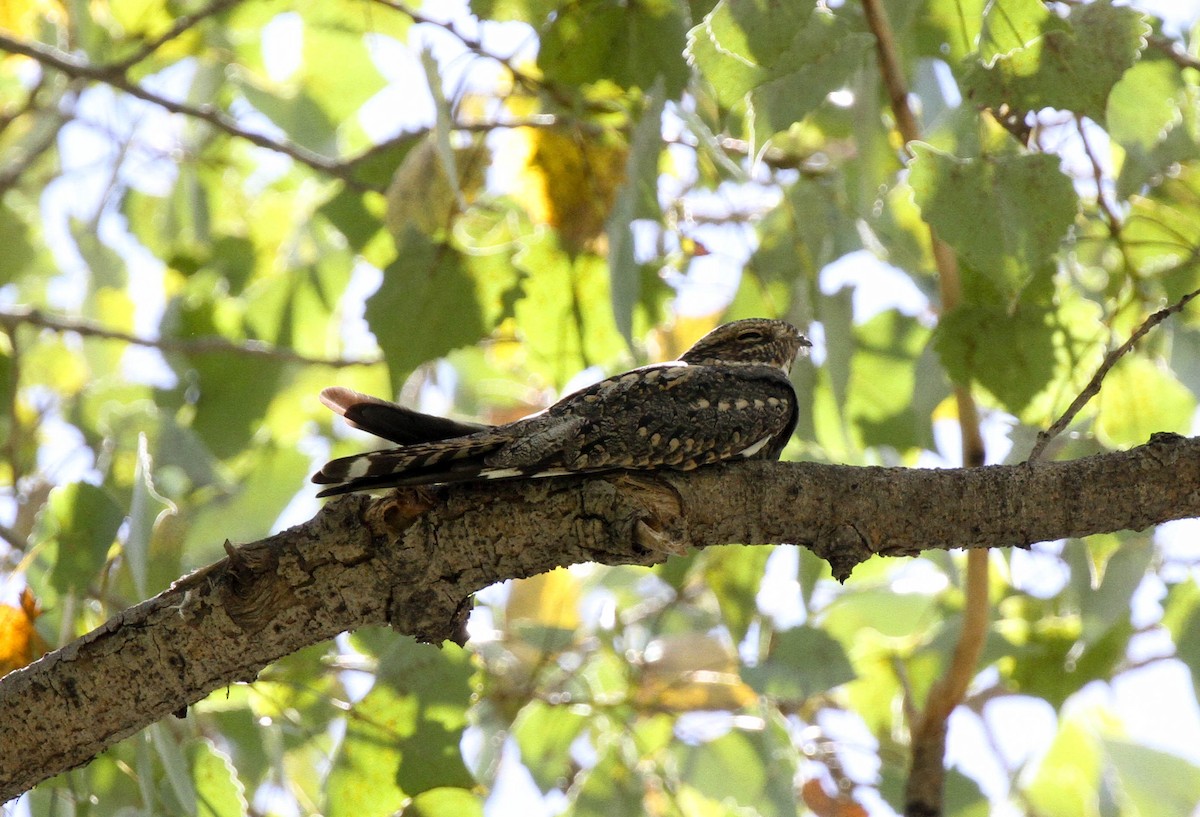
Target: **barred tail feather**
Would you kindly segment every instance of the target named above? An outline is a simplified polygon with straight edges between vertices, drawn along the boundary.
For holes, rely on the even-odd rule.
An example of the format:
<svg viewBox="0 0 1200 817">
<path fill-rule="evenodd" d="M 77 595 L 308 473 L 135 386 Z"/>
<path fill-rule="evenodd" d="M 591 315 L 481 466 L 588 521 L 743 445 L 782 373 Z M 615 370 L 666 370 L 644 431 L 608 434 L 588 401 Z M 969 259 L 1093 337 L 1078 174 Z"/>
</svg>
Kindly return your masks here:
<svg viewBox="0 0 1200 817">
<path fill-rule="evenodd" d="M 312 478 L 313 483 L 332 485 L 320 492 L 317 496 L 327 496 L 368 489 L 465 481 L 477 478 L 488 469 L 485 457 L 503 445 L 504 440 L 491 436 L 457 441 L 421 443 L 400 448 L 344 457 L 327 462 Z"/>
</svg>

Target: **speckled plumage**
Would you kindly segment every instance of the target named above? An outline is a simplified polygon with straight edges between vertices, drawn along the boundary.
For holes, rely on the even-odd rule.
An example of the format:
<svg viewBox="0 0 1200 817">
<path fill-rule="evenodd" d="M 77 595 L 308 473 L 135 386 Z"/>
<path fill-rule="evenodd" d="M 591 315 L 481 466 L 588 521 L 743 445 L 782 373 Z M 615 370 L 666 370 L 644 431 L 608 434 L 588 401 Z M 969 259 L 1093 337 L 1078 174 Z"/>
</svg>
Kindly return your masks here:
<svg viewBox="0 0 1200 817">
<path fill-rule="evenodd" d="M 342 388 L 325 389 L 321 400 L 355 426 L 400 444 L 397 448 L 336 459 L 326 464 L 312 481 L 330 485 L 319 496 L 395 486 L 539 477 L 618 470 L 690 469 L 732 458 L 778 458 L 796 424 L 796 399 L 788 374 L 796 355 L 811 344 L 791 325 L 777 320 L 749 319 L 720 326 L 702 338 L 676 361 L 633 369 L 572 393 L 544 411 L 502 426 L 477 426 L 425 415 Z"/>
</svg>

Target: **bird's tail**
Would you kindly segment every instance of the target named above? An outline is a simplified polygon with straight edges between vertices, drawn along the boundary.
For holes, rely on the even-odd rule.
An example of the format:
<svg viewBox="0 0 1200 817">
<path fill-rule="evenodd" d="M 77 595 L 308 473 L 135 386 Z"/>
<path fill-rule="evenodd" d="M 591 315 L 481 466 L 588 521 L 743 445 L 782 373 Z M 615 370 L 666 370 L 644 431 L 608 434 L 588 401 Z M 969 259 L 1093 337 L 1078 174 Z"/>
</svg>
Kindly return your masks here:
<svg viewBox="0 0 1200 817">
<path fill-rule="evenodd" d="M 504 469 L 490 469 L 484 459 L 504 444 L 506 438 L 486 430 L 465 437 L 407 445 L 400 448 L 372 452 L 335 459 L 327 463 L 312 478 L 312 482 L 332 486 L 319 491 L 318 496 L 327 496 L 363 490 L 403 486 L 468 481 L 482 476 L 489 478 L 505 476 Z"/>
<path fill-rule="evenodd" d="M 447 439 L 469 435 L 492 428 L 489 426 L 462 422 L 417 412 L 394 403 L 360 393 L 344 387 L 329 387 L 321 392 L 320 399 L 323 404 L 345 419 L 349 425 L 403 446 Z"/>
</svg>

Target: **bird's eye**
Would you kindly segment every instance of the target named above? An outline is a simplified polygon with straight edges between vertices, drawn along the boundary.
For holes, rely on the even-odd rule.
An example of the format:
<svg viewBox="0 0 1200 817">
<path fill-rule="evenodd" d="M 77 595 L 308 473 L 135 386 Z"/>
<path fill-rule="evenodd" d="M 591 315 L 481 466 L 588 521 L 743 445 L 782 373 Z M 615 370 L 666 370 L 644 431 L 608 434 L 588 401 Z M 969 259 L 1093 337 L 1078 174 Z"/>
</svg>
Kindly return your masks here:
<svg viewBox="0 0 1200 817">
<path fill-rule="evenodd" d="M 747 329 L 749 330 L 744 330 L 738 334 L 738 339 L 742 341 L 747 341 L 752 342 L 764 340 L 764 336 L 761 331 L 753 329 Z"/>
</svg>

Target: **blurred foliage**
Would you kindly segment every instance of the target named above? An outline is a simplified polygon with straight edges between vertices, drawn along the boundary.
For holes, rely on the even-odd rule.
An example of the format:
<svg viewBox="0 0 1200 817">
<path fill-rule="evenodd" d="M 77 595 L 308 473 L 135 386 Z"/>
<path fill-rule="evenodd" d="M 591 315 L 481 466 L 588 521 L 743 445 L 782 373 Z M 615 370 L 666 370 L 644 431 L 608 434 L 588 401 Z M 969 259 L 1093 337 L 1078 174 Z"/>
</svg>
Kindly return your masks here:
<svg viewBox="0 0 1200 817">
<path fill-rule="evenodd" d="M 797 365 L 802 421 L 786 457 L 864 464 L 953 464 L 937 442 L 955 422 L 950 383 L 969 384 L 983 406 L 991 459 L 1022 460 L 1032 440 L 1078 393 L 1104 355 L 1153 311 L 1200 286 L 1200 69 L 1195 41 L 1131 4 L 1021 0 L 906 0 L 886 5 L 924 138 L 907 155 L 895 132 L 860 4 L 750 0 L 473 0 L 468 8 L 374 0 L 288 4 L 267 0 L 0 1 L 0 459 L 0 670 L 21 665 L 219 556 L 224 540 L 250 541 L 317 508 L 305 479 L 319 461 L 368 444 L 334 424 L 314 395 L 332 383 L 498 423 L 543 407 L 588 366 L 606 372 L 673 356 L 721 319 L 770 314 L 813 328 L 819 365 Z M 676 558 L 653 570 L 581 566 L 484 592 L 467 649 L 418 645 L 387 631 L 361 631 L 298 653 L 193 707 L 188 719 L 160 723 L 27 796 L 29 813 L 456 815 L 512 812 L 503 794 L 522 780 L 552 813 L 620 815 L 853 815 L 898 809 L 906 758 L 907 712 L 945 671 L 960 625 L 964 593 L 957 554 L 864 563 L 844 587 L 807 551 L 729 546 Z M 992 554 L 993 620 L 980 673 L 952 729 L 947 814 L 981 814 L 1005 800 L 1015 811 L 1055 815 L 1192 814 L 1200 797 L 1200 768 L 1099 696 L 1165 667 L 1200 677 L 1200 581 L 1194 541 L 1125 533 Z M 1160 326 L 1122 360 L 1052 453 L 1061 459 L 1139 443 L 1154 431 L 1190 431 L 1200 390 L 1200 320 L 1192 308 Z M 939 316 L 928 226 L 953 247 L 962 270 L 963 306 Z M 1193 689 L 1160 704 L 1194 712 Z"/>
</svg>

